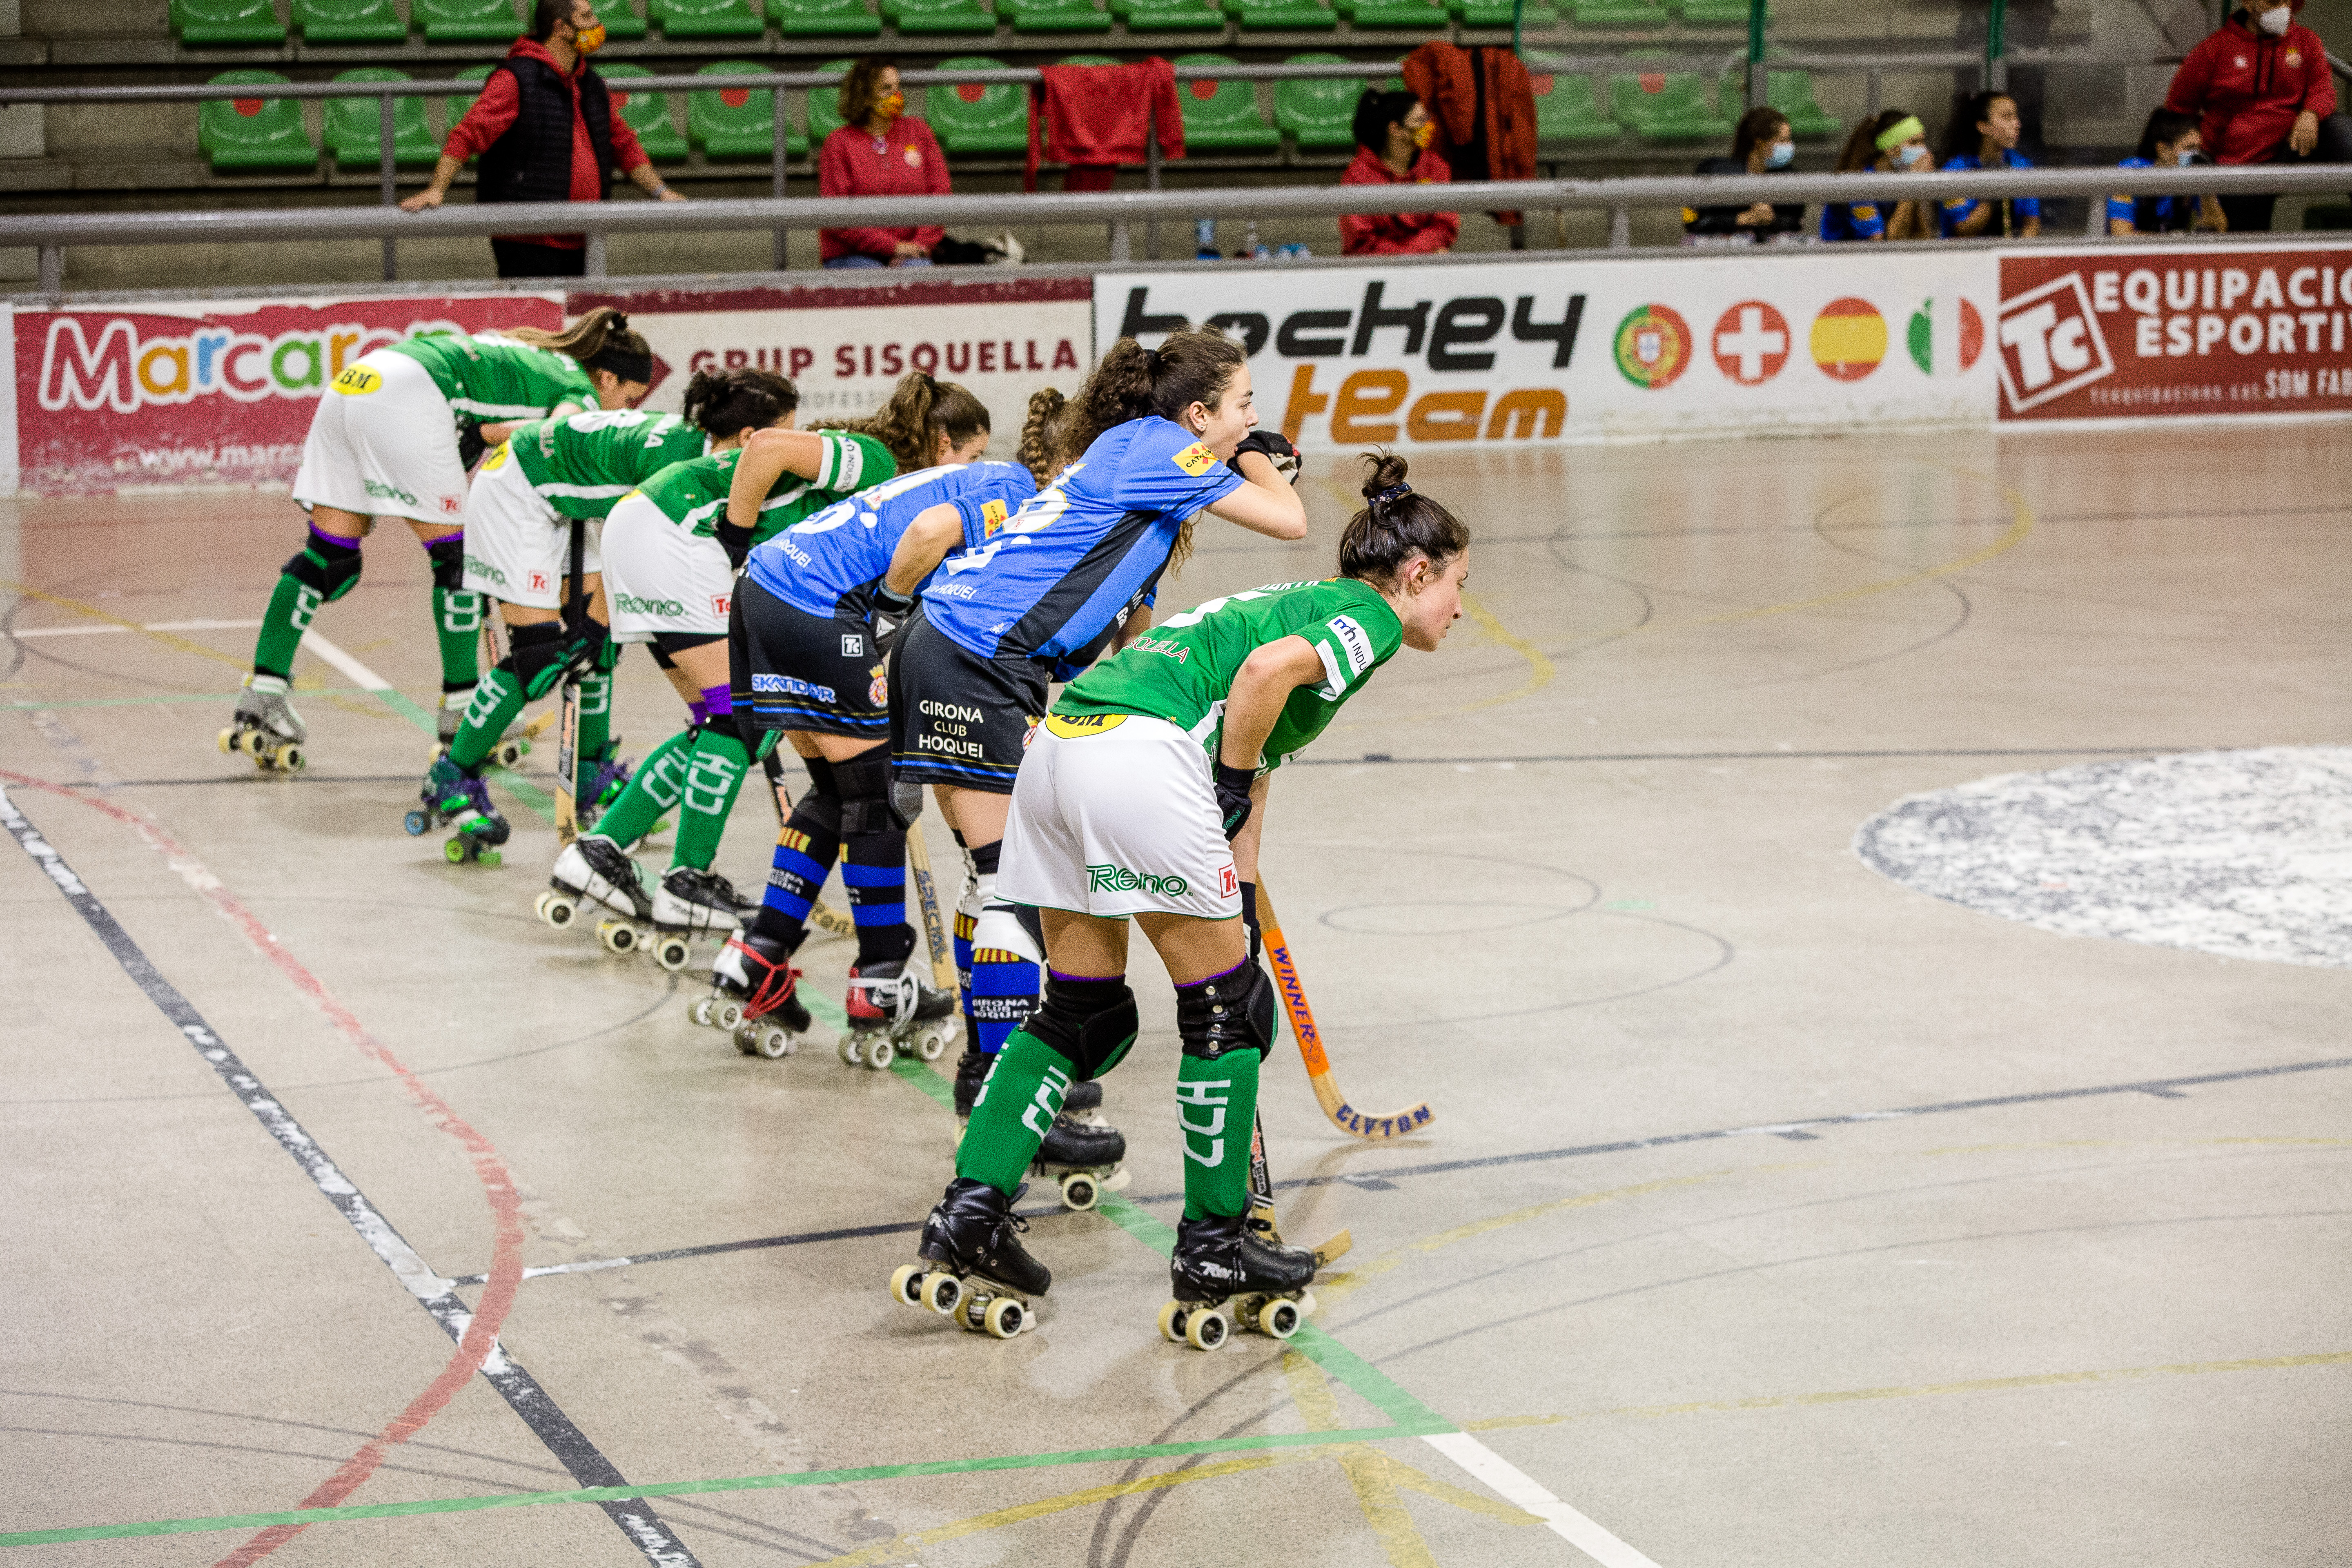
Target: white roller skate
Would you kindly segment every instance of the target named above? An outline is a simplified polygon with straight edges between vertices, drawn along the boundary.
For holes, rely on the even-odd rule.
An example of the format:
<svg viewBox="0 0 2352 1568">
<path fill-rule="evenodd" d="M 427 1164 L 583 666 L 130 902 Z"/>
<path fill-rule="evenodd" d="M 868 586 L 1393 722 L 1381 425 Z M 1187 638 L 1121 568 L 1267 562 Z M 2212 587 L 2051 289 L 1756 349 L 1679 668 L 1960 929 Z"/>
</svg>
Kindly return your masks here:
<svg viewBox="0 0 2352 1568">
<path fill-rule="evenodd" d="M 652 954 L 660 968 L 674 973 L 684 969 L 690 959 L 692 939 L 699 934 L 714 934 L 723 939 L 740 926 L 744 903 L 730 880 L 718 873 L 690 867 L 674 866 L 665 872 L 652 896 L 651 917 L 657 934 Z"/>
<path fill-rule="evenodd" d="M 235 709 L 232 726 L 219 731 L 216 742 L 221 752 L 247 754 L 262 771 L 295 772 L 303 768 L 307 760 L 302 748 L 307 740 L 307 727 L 288 700 L 289 683 L 283 677 L 248 673 Z"/>
<path fill-rule="evenodd" d="M 730 936 L 712 966 L 712 994 L 689 1005 L 688 1016 L 694 1024 L 730 1033 L 740 1053 L 778 1060 L 793 1053 L 814 1021 L 795 994 L 801 972 L 789 964 L 790 950 L 781 942 L 751 929 Z"/>
<path fill-rule="evenodd" d="M 589 834 L 565 847 L 551 872 L 550 889 L 540 894 L 533 908 L 541 920 L 554 930 L 572 927 L 584 906 L 603 907 L 614 912 L 598 924 L 598 939 L 607 951 L 620 956 L 650 945 L 655 940 L 651 897 L 646 890 L 642 873 L 633 859 L 610 839 Z"/>
<path fill-rule="evenodd" d="M 911 1055 L 930 1063 L 944 1056 L 959 1010 L 957 994 L 930 986 L 903 961 L 851 968 L 845 1010 L 849 1026 L 841 1037 L 838 1050 L 844 1064 L 885 1070 L 898 1055 Z"/>
<path fill-rule="evenodd" d="M 1006 1340 L 1036 1324 L 1032 1298 L 1043 1296 L 1050 1287 L 1051 1270 L 1025 1252 L 1017 1237 L 1027 1226 L 1012 1209 L 1024 1187 L 1009 1196 L 981 1182 L 960 1178 L 951 1182 L 924 1224 L 917 1261 L 896 1268 L 888 1285 L 893 1300 L 902 1305 L 922 1307 L 953 1321 L 968 1331 Z"/>
<path fill-rule="evenodd" d="M 1158 1321 L 1162 1338 L 1202 1351 L 1217 1349 L 1235 1329 L 1259 1332 L 1277 1340 L 1289 1339 L 1316 1307 L 1310 1286 L 1319 1263 L 1316 1253 L 1253 1234 L 1243 1215 L 1183 1219 L 1171 1259 L 1173 1299 L 1160 1309 Z"/>
</svg>

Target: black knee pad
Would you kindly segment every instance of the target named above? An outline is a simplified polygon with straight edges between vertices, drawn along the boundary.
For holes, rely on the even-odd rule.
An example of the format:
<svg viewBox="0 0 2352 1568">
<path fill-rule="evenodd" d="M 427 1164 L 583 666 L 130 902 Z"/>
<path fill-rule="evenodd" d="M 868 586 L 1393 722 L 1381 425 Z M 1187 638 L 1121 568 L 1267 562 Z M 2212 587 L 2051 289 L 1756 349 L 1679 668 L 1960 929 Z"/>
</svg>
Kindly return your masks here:
<svg viewBox="0 0 2352 1568">
<path fill-rule="evenodd" d="M 322 549 L 314 539 L 282 566 L 281 571 L 319 593 L 322 602 L 333 602 L 347 594 L 359 579 L 362 567 L 362 553 L 356 545 L 330 552 Z"/>
<path fill-rule="evenodd" d="M 1226 974 L 1177 987 L 1179 1033 L 1182 1055 L 1211 1061 L 1228 1052 L 1244 1047 L 1257 1049 L 1263 1060 L 1270 1052 L 1275 1037 L 1277 997 L 1264 971 L 1255 963 L 1246 963 Z"/>
<path fill-rule="evenodd" d="M 1024 1028 L 1071 1063 L 1075 1081 L 1089 1081 L 1114 1068 L 1133 1044 L 1139 1026 L 1139 1016 L 1132 991 L 1122 979 L 1065 979 L 1047 971 L 1042 1005 L 1025 1022 Z"/>
<path fill-rule="evenodd" d="M 461 589 L 463 585 L 464 563 L 464 536 L 460 533 L 427 542 L 425 547 L 431 563 L 432 583 L 435 587 L 445 589 Z"/>
<path fill-rule="evenodd" d="M 536 700 L 554 687 L 568 667 L 566 637 L 562 626 L 552 622 L 517 626 L 509 628 L 509 652 L 501 663 L 517 682 L 526 700 Z"/>
<path fill-rule="evenodd" d="M 877 747 L 856 757 L 832 763 L 832 773 L 842 805 L 844 834 L 850 835 L 903 832 L 907 822 L 898 815 L 892 801 L 887 747 Z"/>
<path fill-rule="evenodd" d="M 842 831 L 842 813 L 839 800 L 827 793 L 813 788 L 796 798 L 792 805 L 791 823 L 802 825 L 800 830 L 839 842 Z"/>
</svg>

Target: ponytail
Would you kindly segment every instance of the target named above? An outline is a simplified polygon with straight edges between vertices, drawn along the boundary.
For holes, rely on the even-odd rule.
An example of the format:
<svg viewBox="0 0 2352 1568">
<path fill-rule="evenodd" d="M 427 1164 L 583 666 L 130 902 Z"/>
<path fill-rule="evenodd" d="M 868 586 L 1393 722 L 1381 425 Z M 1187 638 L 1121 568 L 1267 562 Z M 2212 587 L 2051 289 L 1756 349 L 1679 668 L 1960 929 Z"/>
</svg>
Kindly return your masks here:
<svg viewBox="0 0 2352 1568">
<path fill-rule="evenodd" d="M 626 314 L 614 307 L 602 306 L 589 310 L 574 324 L 558 334 L 525 325 L 506 329 L 503 335 L 530 346 L 563 353 L 587 368 L 605 370 L 622 381 L 649 384 L 653 377 L 653 353 L 645 337 L 630 329 Z"/>
<path fill-rule="evenodd" d="M 988 409 L 967 389 L 958 384 L 941 383 L 924 372 L 914 371 L 900 378 L 888 402 L 874 415 L 857 419 L 831 419 L 816 422 L 811 428 L 845 430 L 870 435 L 890 450 L 901 473 L 933 467 L 941 436 L 953 449 L 992 429 Z"/>
<path fill-rule="evenodd" d="M 1441 569 L 1469 547 L 1468 528 L 1435 499 L 1415 491 L 1406 480 L 1407 460 L 1383 448 L 1363 454 L 1367 473 L 1361 490 L 1368 506 L 1349 519 L 1339 545 L 1339 575 L 1384 587 L 1392 586 L 1404 565 L 1418 554 Z"/>
<path fill-rule="evenodd" d="M 1066 461 L 1059 437 L 1067 402 L 1057 390 L 1047 386 L 1031 395 L 1016 455 L 1017 460 L 1028 468 L 1038 486 L 1046 485 Z"/>
<path fill-rule="evenodd" d="M 730 439 L 746 427 L 766 428 L 776 425 L 797 408 L 797 391 L 792 380 L 777 372 L 752 366 L 741 366 L 721 371 L 697 371 L 686 387 L 681 405 L 681 416 L 716 439 Z"/>
</svg>

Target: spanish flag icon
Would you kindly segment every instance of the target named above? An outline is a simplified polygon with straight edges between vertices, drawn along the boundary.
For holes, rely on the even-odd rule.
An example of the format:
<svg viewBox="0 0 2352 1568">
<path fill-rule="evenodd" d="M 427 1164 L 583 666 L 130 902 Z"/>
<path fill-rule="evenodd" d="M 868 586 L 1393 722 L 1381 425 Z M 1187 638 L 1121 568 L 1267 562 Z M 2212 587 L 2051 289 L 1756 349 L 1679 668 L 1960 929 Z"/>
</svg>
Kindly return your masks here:
<svg viewBox="0 0 2352 1568">
<path fill-rule="evenodd" d="M 1850 382 L 1863 380 L 1876 369 L 1887 352 L 1888 332 L 1885 319 L 1868 300 L 1849 297 L 1830 301 L 1816 317 L 1810 332 L 1810 352 L 1818 367 L 1832 379 Z"/>
</svg>

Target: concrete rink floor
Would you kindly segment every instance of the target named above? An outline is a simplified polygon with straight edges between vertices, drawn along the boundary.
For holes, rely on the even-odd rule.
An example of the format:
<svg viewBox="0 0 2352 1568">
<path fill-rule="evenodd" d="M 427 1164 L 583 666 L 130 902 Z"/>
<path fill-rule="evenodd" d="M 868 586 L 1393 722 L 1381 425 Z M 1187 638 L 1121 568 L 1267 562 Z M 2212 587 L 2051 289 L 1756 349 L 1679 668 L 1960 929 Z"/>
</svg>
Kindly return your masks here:
<svg viewBox="0 0 2352 1568">
<path fill-rule="evenodd" d="M 2352 975 L 2034 930 L 1909 891 L 1856 859 L 1856 827 L 1902 797 L 1990 775 L 2177 750 L 2341 742 L 2352 687 L 2342 426 L 1434 453 L 1412 475 L 1473 523 L 1472 611 L 1439 656 L 1401 654 L 1273 795 L 1266 870 L 1347 1095 L 1370 1111 L 1428 1100 L 1425 1132 L 1377 1146 L 1321 1118 L 1286 1034 L 1266 1070 L 1265 1122 L 1291 1238 L 1352 1230 L 1303 1350 L 1245 1335 L 1205 1356 L 1156 1337 L 1167 1274 L 1149 1240 L 1178 1216 L 1171 997 L 1139 943 L 1143 1039 L 1108 1087 L 1135 1176 L 1118 1212 L 1065 1215 L 1036 1188 L 1028 1243 L 1056 1272 L 1039 1331 L 1000 1344 L 887 1300 L 883 1283 L 948 1175 L 953 1121 L 931 1070 L 844 1068 L 824 1026 L 790 1060 L 751 1059 L 683 1016 L 702 985 L 531 918 L 553 834 L 509 781 L 506 865 L 457 868 L 401 829 L 428 742 L 356 668 L 430 700 L 425 558 L 402 528 L 379 531 L 359 588 L 319 619 L 345 662 L 299 661 L 313 765 L 288 781 L 214 750 L 250 649 L 253 621 L 300 528 L 290 502 L 249 495 L 0 503 L 0 770 L 36 856 L 0 851 L 1 1038 L 0 1564 L 295 1563 L 1515 1565 L 2340 1564 L 2352 1525 Z M 1163 604 L 1325 572 L 1355 490 L 1343 459 L 1315 458 L 1307 542 L 1275 546 L 1216 526 Z M 637 755 L 680 721 L 651 662 L 631 655 L 619 677 L 616 730 Z M 754 789 L 739 805 L 719 866 L 756 885 L 775 823 Z M 810 994 L 837 1006 L 849 943 L 804 949 Z M 271 1531 L 267 1516 L 326 1504 L 415 1508 Z M 608 1502 L 480 1502 L 605 1483 Z M 636 1486 L 772 1479 L 616 1502 Z"/>
</svg>

